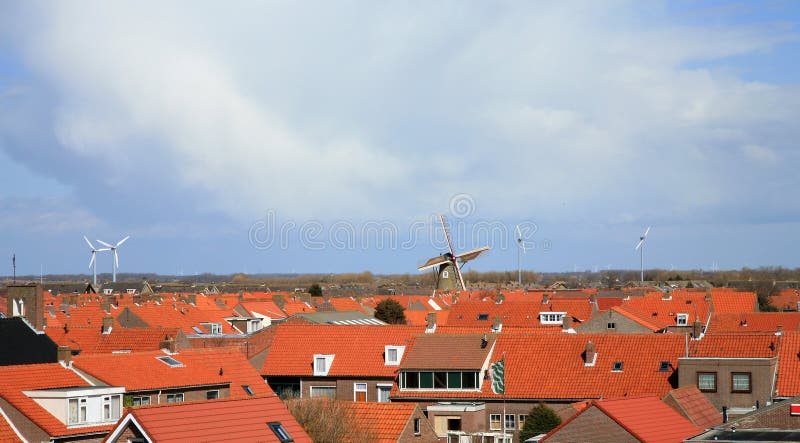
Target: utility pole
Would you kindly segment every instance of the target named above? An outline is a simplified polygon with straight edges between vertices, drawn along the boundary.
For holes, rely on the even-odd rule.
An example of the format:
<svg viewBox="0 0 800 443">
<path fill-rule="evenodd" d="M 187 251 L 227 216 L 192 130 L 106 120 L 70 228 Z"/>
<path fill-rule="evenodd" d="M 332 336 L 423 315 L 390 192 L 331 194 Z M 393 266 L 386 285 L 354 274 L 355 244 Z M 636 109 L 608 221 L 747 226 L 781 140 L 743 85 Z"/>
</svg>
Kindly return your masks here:
<svg viewBox="0 0 800 443">
<path fill-rule="evenodd" d="M 14 253 L 12 256 L 12 261 L 13 277 L 13 281 L 12 279 L 13 284 L 16 284 L 16 256 Z"/>
</svg>

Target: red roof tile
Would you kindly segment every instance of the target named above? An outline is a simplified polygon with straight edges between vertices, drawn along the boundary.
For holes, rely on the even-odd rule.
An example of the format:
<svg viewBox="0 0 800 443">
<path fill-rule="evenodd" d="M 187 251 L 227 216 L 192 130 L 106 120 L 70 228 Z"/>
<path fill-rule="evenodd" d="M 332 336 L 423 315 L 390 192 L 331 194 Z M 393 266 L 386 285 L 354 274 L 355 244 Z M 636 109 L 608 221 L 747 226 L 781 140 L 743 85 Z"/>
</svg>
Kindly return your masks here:
<svg viewBox="0 0 800 443">
<path fill-rule="evenodd" d="M 197 327 L 202 330 L 201 323 L 220 323 L 224 334 L 239 334 L 224 318 L 233 316 L 233 306 L 229 309 L 201 309 L 184 303 L 168 303 L 163 305 L 150 304 L 139 306 L 133 305 L 126 308 L 152 328 L 179 328 L 186 334 L 197 334 L 193 327 Z M 121 310 L 117 315 L 118 321 L 125 321 L 119 316 L 126 316 L 125 311 Z"/>
<path fill-rule="evenodd" d="M 460 301 L 451 307 L 447 325 L 452 326 L 491 326 L 495 317 L 500 317 L 503 326 L 531 327 L 542 326 L 539 317 L 540 312 L 564 312 L 580 320 L 586 320 L 591 316 L 592 306 L 587 299 L 553 299 L 545 304 L 540 301 L 495 303 L 491 301 Z M 560 324 L 553 326 L 560 328 Z"/>
<path fill-rule="evenodd" d="M 267 395 L 273 393 L 244 356 L 237 350 L 225 348 L 208 349 L 186 349 L 168 356 L 180 362 L 182 366 L 172 367 L 156 358 L 169 355 L 161 351 L 112 354 L 82 355 L 74 357 L 73 364 L 76 368 L 110 385 L 125 387 L 127 391 L 139 391 L 191 386 L 231 384 L 231 397 L 241 397 L 247 395 L 240 385 L 250 385 L 252 390 L 257 394 Z M 119 371 L 119 367 L 125 367 L 126 371 Z"/>
<path fill-rule="evenodd" d="M 675 401 L 679 409 L 678 412 L 695 425 L 702 429 L 708 429 L 722 423 L 722 415 L 703 393 L 694 385 L 689 385 L 684 387 L 672 390 L 667 395 L 665 399 L 668 397 Z"/>
<path fill-rule="evenodd" d="M 593 406 L 598 408 L 628 431 L 639 440 L 650 443 L 680 443 L 686 438 L 699 434 L 702 430 L 655 397 L 634 398 L 594 401 Z"/>
<path fill-rule="evenodd" d="M 775 393 L 775 397 L 788 397 L 800 395 L 800 333 L 796 332 L 790 332 L 782 334 L 778 366 L 779 367 Z"/>
<path fill-rule="evenodd" d="M 239 304 L 252 315 L 259 315 L 265 316 L 271 319 L 282 319 L 288 316 L 281 310 L 275 302 L 271 300 L 265 301 L 244 301 Z"/>
<path fill-rule="evenodd" d="M 272 376 L 313 376 L 313 354 L 335 354 L 334 359 L 329 370 L 329 376 L 351 376 L 392 377 L 399 366 L 385 366 L 384 353 L 386 345 L 407 346 L 412 334 L 423 332 L 423 328 L 406 326 L 328 325 L 290 325 L 284 324 L 279 327 L 261 370 L 261 375 Z"/>
<path fill-rule="evenodd" d="M 788 311 L 798 311 L 798 302 L 800 302 L 800 289 L 790 288 L 781 289 L 777 294 L 772 295 L 769 300 L 770 305 L 778 309 Z"/>
<path fill-rule="evenodd" d="M 685 337 L 676 334 L 563 334 L 511 335 L 498 334 L 491 361 L 500 360 L 505 352 L 506 398 L 571 400 L 598 398 L 610 398 L 637 395 L 652 395 L 663 396 L 672 388 L 671 378 L 678 365 L 678 358 L 684 355 Z M 468 391 L 404 391 L 394 388 L 391 395 L 398 398 L 502 398 L 492 392 L 490 384 L 484 381 L 480 393 Z M 588 340 L 596 346 L 597 356 L 594 366 L 585 365 L 584 355 Z M 615 362 L 623 362 L 623 369 L 619 372 L 611 371 Z M 669 362 L 669 370 L 660 373 L 659 369 L 662 361 Z"/>
<path fill-rule="evenodd" d="M 746 312 L 744 313 L 732 313 L 712 314 L 711 320 L 707 329 L 708 333 L 726 333 L 741 332 L 745 333 L 760 332 L 776 332 L 780 324 L 783 331 L 795 331 L 800 330 L 800 312 Z"/>
<path fill-rule="evenodd" d="M 705 357 L 752 358 L 768 358 L 777 356 L 779 350 L 781 337 L 775 335 L 771 333 L 754 333 L 750 334 L 705 334 L 701 340 L 689 340 L 689 357 Z"/>
<path fill-rule="evenodd" d="M 254 442 L 280 442 L 268 425 L 269 422 L 280 422 L 294 442 L 312 442 L 312 441 L 277 396 L 266 396 L 245 399 L 227 399 L 190 403 L 178 403 L 141 407 L 128 410 L 127 414 L 132 415 L 151 439 L 160 443 L 178 442 L 227 441 Z M 127 415 L 119 423 L 125 423 Z"/>
<path fill-rule="evenodd" d="M 22 441 L 16 433 L 9 423 L 1 413 L 0 416 L 0 443 L 21 443 Z"/>
<path fill-rule="evenodd" d="M 673 294 L 667 297 L 659 293 L 654 293 L 639 297 L 632 297 L 619 306 L 630 312 L 637 312 L 649 318 L 651 323 L 662 329 L 669 326 L 677 326 L 677 313 L 687 314 L 688 318 L 687 325 L 691 325 L 695 320 L 705 324 L 708 318 L 710 304 L 705 298 L 705 294 Z"/>
<path fill-rule="evenodd" d="M 99 328 L 70 328 L 66 332 L 62 329 L 47 328 L 46 333 L 58 345 L 67 346 L 74 350 L 80 350 L 82 355 L 101 353 L 110 353 L 116 351 L 152 351 L 160 349 L 160 343 L 167 337 L 175 337 L 178 333 L 178 329 L 142 328 L 126 328 L 116 327 L 108 334 L 103 334 Z"/>
<path fill-rule="evenodd" d="M 352 416 L 353 420 L 359 428 L 369 433 L 371 442 L 382 443 L 393 443 L 397 442 L 415 410 L 418 406 L 414 403 L 389 403 L 367 402 L 355 402 L 353 403 L 345 403 Z"/>
<path fill-rule="evenodd" d="M 71 387 L 91 386 L 88 382 L 73 371 L 64 367 L 57 363 L 45 364 L 19 365 L 0 367 L 0 396 L 8 402 L 51 436 L 64 436 L 107 431 L 111 429 L 112 425 L 67 428 L 65 424 L 23 393 L 23 391 Z"/>
</svg>

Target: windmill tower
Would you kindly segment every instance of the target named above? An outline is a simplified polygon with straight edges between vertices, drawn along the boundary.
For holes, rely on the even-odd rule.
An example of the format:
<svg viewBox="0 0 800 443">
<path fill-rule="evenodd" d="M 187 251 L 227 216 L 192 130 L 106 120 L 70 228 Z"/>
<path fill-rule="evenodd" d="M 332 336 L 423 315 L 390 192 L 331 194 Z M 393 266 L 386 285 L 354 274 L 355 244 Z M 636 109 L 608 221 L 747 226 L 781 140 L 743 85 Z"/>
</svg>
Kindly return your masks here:
<svg viewBox="0 0 800 443">
<path fill-rule="evenodd" d="M 640 272 L 641 284 L 643 285 L 644 280 L 643 269 L 643 252 L 644 244 L 650 231 L 651 227 L 647 227 L 644 233 L 640 238 L 639 241 L 635 247 L 635 250 L 638 250 L 640 253 Z"/>
<path fill-rule="evenodd" d="M 121 240 L 114 245 L 110 244 L 98 239 L 97 242 L 105 246 L 111 251 L 113 256 L 112 263 L 112 281 L 116 283 L 116 271 L 119 266 L 119 262 L 117 249 L 126 241 L 131 237 L 127 236 Z"/>
<path fill-rule="evenodd" d="M 521 254 L 526 254 L 527 250 L 526 245 L 523 239 L 522 233 L 519 225 L 515 226 L 515 230 L 517 246 L 517 256 L 518 278 L 518 285 L 521 289 L 522 285 L 521 264 Z"/>
<path fill-rule="evenodd" d="M 476 258 L 483 252 L 490 248 L 486 246 L 460 254 L 455 253 L 446 224 L 444 216 L 440 214 L 440 221 L 442 225 L 448 245 L 449 251 L 439 256 L 431 258 L 418 268 L 419 272 L 437 266 L 437 278 L 435 291 L 466 291 L 466 286 L 461 271 L 461 267 L 467 262 Z"/>
</svg>

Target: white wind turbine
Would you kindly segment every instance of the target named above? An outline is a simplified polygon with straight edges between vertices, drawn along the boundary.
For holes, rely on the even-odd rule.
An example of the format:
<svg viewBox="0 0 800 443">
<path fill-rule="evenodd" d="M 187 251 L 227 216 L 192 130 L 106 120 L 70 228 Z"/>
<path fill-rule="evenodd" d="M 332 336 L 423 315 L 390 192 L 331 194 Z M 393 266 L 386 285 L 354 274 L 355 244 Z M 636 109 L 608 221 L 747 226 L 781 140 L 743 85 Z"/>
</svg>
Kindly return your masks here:
<svg viewBox="0 0 800 443">
<path fill-rule="evenodd" d="M 96 258 L 96 253 L 99 252 L 108 251 L 108 248 L 103 248 L 99 249 L 95 248 L 91 242 L 90 242 L 86 236 L 83 237 L 91 250 L 91 256 L 89 264 L 89 268 L 93 269 L 93 286 L 97 286 L 97 280 L 96 282 L 97 277 L 96 270 L 97 263 Z"/>
<path fill-rule="evenodd" d="M 519 287 L 522 287 L 521 266 L 521 253 L 526 253 L 526 247 L 519 225 L 515 225 L 515 229 L 518 254 L 517 253 L 518 275 L 518 283 Z"/>
<path fill-rule="evenodd" d="M 121 240 L 114 245 L 110 244 L 98 239 L 97 242 L 107 247 L 111 250 L 113 255 L 112 270 L 112 281 L 116 283 L 116 270 L 118 269 L 119 263 L 117 248 L 120 246 L 131 237 L 127 236 Z"/>
<path fill-rule="evenodd" d="M 644 233 L 640 238 L 634 250 L 638 250 L 640 253 L 640 260 L 641 280 L 642 286 L 644 281 L 643 268 L 643 247 L 651 228 L 652 227 L 647 227 Z"/>
</svg>

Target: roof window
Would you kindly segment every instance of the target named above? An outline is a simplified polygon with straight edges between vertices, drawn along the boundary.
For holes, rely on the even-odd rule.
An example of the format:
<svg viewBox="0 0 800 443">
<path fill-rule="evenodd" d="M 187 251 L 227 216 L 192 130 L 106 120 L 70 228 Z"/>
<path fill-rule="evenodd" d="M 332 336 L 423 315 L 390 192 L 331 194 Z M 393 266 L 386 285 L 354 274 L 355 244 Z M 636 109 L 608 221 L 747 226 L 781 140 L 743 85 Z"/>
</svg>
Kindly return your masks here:
<svg viewBox="0 0 800 443">
<path fill-rule="evenodd" d="M 171 367 L 182 367 L 183 365 L 182 363 L 171 357 L 167 356 L 161 356 L 155 358 Z"/>
<path fill-rule="evenodd" d="M 275 434 L 279 441 L 282 443 L 294 442 L 294 440 L 290 437 L 288 433 L 284 427 L 280 422 L 269 422 L 268 425 Z"/>
<path fill-rule="evenodd" d="M 612 372 L 622 372 L 623 370 L 623 365 L 624 363 L 620 361 L 617 361 L 613 363 Z"/>
</svg>

